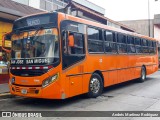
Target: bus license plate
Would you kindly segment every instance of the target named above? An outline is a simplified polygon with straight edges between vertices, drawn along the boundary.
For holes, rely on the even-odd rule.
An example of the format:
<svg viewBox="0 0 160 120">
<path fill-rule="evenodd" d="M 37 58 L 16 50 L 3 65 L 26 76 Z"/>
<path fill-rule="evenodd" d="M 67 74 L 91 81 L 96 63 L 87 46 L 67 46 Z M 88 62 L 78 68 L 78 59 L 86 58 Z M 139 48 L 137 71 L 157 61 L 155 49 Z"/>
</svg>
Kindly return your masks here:
<svg viewBox="0 0 160 120">
<path fill-rule="evenodd" d="M 22 89 L 21 92 L 23 94 L 27 94 L 27 90 L 26 89 Z"/>
</svg>

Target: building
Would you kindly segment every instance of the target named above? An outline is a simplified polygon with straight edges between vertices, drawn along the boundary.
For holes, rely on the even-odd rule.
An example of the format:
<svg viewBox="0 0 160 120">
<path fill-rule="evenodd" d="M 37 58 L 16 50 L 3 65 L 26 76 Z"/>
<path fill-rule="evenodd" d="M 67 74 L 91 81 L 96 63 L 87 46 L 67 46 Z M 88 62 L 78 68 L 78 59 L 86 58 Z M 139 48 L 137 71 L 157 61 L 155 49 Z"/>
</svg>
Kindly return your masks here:
<svg viewBox="0 0 160 120">
<path fill-rule="evenodd" d="M 119 22 L 128 26 L 135 29 L 138 33 L 152 37 L 153 37 L 158 40 L 159 44 L 158 43 L 159 49 L 158 48 L 159 52 L 159 60 L 160 58 L 160 14 L 156 14 L 155 16 L 154 14 L 154 19 L 148 20 L 149 19 L 141 20 L 137 20 L 123 21 L 119 21 Z"/>
<path fill-rule="evenodd" d="M 159 40 L 160 40 L 160 14 L 158 14 L 154 16 L 154 21 L 153 19 L 154 26 L 153 24 L 154 28 L 153 30 L 154 32 L 154 37 Z"/>
<path fill-rule="evenodd" d="M 126 30 L 133 32 L 135 32 L 135 30 L 130 28 L 129 27 L 118 22 L 116 22 L 106 17 L 104 17 L 105 11 L 105 9 L 90 2 L 86 0 L 42 0 L 1 0 L 0 3 L 0 46 L 3 46 L 2 45 L 2 37 L 4 34 L 5 33 L 10 32 L 12 28 L 13 21 L 18 18 L 24 16 L 31 14 L 38 13 L 44 11 L 55 11 L 55 10 L 63 12 L 69 14 L 79 17 L 97 22 L 118 28 Z M 7 47 L 11 47 L 11 45 L 10 41 L 6 41 L 5 46 Z M 1 47 L 0 48 L 0 59 L 1 61 L 2 57 L 3 52 Z"/>
<path fill-rule="evenodd" d="M 11 0 L 22 4 L 29 6 L 39 9 L 49 11 L 55 11 L 55 10 L 64 8 L 67 4 L 68 2 L 68 0 Z"/>
<path fill-rule="evenodd" d="M 86 19 L 91 20 L 119 28 L 130 31 L 134 32 L 134 30 L 120 23 L 114 21 L 108 18 L 104 17 L 105 11 L 105 9 L 98 6 L 86 0 L 0 0 L 0 62 L 2 59 L 2 55 L 3 57 L 3 58 L 7 58 L 6 62 L 7 61 L 9 60 L 9 54 L 5 53 L 2 49 L 1 47 L 2 45 L 2 36 L 6 33 L 10 32 L 12 29 L 12 27 L 13 21 L 20 17 L 25 16 L 30 14 L 34 14 L 45 11 L 56 11 L 54 10 L 63 11 L 65 14 L 65 10 L 67 10 L 66 14 L 67 13 L 72 14 L 72 15 Z M 10 41 L 6 41 L 5 43 L 5 47 L 11 48 L 11 43 Z M 0 76 L 0 80 L 5 79 L 6 82 L 8 82 L 9 77 L 8 75 L 4 78 L 3 79 L 1 74 Z"/>
<path fill-rule="evenodd" d="M 85 4 L 85 6 L 77 2 L 79 0 L 73 0 L 71 1 L 70 1 L 68 5 L 63 9 L 57 10 L 59 11 L 79 17 L 90 20 L 97 22 L 99 22 L 103 24 L 107 24 L 106 25 L 118 28 L 129 31 L 134 32 L 135 32 L 135 30 L 123 24 L 110 19 L 104 16 L 105 11 L 106 10 L 98 6 L 97 7 L 93 7 L 96 5 L 86 0 L 81 0 L 81 2 Z M 87 6 L 89 7 L 86 7 Z"/>
<path fill-rule="evenodd" d="M 20 17 L 31 14 L 36 13 L 42 12 L 41 10 L 33 8 L 29 6 L 24 5 L 10 0 L 1 0 L 0 3 L 0 60 L 2 60 L 2 55 L 8 56 L 4 51 L 3 52 L 1 47 L 2 45 L 2 36 L 6 33 L 10 32 L 12 29 L 12 25 L 14 20 Z M 10 41 L 6 41 L 5 46 L 6 47 L 11 47 L 11 45 Z"/>
<path fill-rule="evenodd" d="M 155 14 L 154 17 L 154 19 L 147 20 L 149 19 L 141 20 L 135 20 L 123 21 L 119 21 L 119 22 L 128 26 L 136 30 L 138 33 L 152 37 L 153 37 L 160 41 L 160 14 Z"/>
<path fill-rule="evenodd" d="M 93 3 L 86 0 L 11 0 L 14 1 L 19 2 L 19 3 L 27 5 L 41 10 L 51 11 L 55 11 L 56 10 L 69 14 L 86 19 L 102 23 L 103 24 L 104 24 L 118 28 L 126 30 L 133 32 L 135 32 L 135 30 L 127 26 L 120 23 L 114 21 L 106 17 L 104 17 L 105 11 L 105 9 Z"/>
<path fill-rule="evenodd" d="M 149 19 L 145 19 L 141 20 L 134 20 L 120 21 L 119 22 L 131 28 L 135 29 L 135 31 L 139 33 L 147 36 L 154 37 L 154 20 L 153 19 L 147 20 Z M 150 26 L 149 24 L 150 22 Z"/>
</svg>

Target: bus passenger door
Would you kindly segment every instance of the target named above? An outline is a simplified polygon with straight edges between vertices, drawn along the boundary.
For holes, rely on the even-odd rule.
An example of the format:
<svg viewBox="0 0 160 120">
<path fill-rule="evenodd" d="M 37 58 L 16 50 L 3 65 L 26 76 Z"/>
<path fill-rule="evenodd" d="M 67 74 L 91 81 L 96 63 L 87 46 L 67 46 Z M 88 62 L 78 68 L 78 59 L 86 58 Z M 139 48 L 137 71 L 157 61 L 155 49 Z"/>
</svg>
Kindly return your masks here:
<svg viewBox="0 0 160 120">
<path fill-rule="evenodd" d="M 69 75 L 73 75 L 74 76 L 69 76 L 69 89 L 70 97 L 77 95 L 82 94 L 83 90 L 83 82 L 82 84 L 83 76 L 82 74 L 83 70 L 83 65 L 79 65 L 81 66 L 78 66 L 69 72 L 67 73 L 74 73 Z M 78 74 L 77 74 L 73 71 L 77 71 Z"/>
<path fill-rule="evenodd" d="M 69 31 L 64 31 L 64 32 L 62 36 L 67 39 L 62 39 L 63 48 L 62 61 L 63 72 L 65 72 L 67 78 L 66 79 L 66 85 L 68 86 L 65 88 L 70 90 L 66 90 L 69 92 L 69 97 L 71 97 L 77 95 L 82 94 L 83 89 L 83 85 L 82 83 L 83 79 L 84 65 L 83 61 L 85 58 L 84 38 L 84 35 L 81 33 Z"/>
</svg>

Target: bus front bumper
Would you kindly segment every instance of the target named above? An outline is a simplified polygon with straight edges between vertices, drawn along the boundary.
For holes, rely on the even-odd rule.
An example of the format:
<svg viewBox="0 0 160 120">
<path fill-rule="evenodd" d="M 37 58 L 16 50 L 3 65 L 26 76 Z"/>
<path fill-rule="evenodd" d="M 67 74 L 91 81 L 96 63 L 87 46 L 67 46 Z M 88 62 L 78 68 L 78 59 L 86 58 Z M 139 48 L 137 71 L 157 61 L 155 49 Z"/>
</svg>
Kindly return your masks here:
<svg viewBox="0 0 160 120">
<path fill-rule="evenodd" d="M 40 87 L 32 87 L 16 85 L 9 85 L 10 91 L 11 94 L 19 96 L 27 97 L 36 98 L 51 99 L 66 99 L 64 98 L 64 94 L 63 90 L 61 90 L 60 86 L 55 82 L 44 88 Z"/>
</svg>

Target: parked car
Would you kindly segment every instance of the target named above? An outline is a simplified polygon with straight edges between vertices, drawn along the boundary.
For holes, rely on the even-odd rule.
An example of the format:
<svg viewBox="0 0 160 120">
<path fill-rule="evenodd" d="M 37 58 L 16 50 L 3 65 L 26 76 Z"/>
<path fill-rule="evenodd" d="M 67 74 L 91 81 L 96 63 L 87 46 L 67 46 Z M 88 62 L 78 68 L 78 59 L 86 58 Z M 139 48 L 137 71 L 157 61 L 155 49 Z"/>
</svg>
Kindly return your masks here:
<svg viewBox="0 0 160 120">
<path fill-rule="evenodd" d="M 8 74 L 8 63 L 3 61 L 0 61 L 0 74 Z"/>
</svg>

